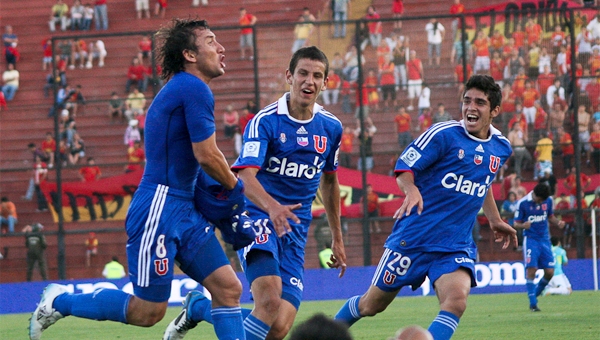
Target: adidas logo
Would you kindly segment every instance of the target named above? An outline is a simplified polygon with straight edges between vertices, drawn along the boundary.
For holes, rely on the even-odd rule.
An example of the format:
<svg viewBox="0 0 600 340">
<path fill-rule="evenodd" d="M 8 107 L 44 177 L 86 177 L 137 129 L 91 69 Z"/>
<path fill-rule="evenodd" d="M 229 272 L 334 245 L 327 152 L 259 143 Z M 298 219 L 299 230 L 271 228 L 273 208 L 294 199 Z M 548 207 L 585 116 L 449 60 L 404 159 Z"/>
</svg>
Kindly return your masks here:
<svg viewBox="0 0 600 340">
<path fill-rule="evenodd" d="M 475 151 L 480 152 L 482 152 L 483 154 L 484 150 L 481 144 L 480 144 L 476 147 Z"/>
<path fill-rule="evenodd" d="M 305 126 L 301 126 L 297 131 L 297 134 L 308 134 L 307 130 L 303 127 Z"/>
</svg>

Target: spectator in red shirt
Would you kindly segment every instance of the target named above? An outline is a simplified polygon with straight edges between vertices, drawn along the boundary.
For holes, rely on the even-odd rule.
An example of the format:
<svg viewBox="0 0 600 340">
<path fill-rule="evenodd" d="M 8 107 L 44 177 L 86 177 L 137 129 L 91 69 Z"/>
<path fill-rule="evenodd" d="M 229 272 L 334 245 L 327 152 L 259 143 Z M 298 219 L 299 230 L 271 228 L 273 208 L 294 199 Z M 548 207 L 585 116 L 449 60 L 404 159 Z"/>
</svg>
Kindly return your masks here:
<svg viewBox="0 0 600 340">
<path fill-rule="evenodd" d="M 395 117 L 394 120 L 396 124 L 398 137 L 398 142 L 401 150 L 404 150 L 412 140 L 412 136 L 411 132 L 412 122 L 411 116 L 406 112 L 404 106 L 400 106 L 398 109 L 398 113 Z"/>
<path fill-rule="evenodd" d="M 341 85 L 341 80 L 339 76 L 334 72 L 330 72 L 327 78 L 326 89 L 322 91 L 322 98 L 325 105 L 333 104 L 334 105 L 338 103 L 338 99 Z"/>
<path fill-rule="evenodd" d="M 535 101 L 540 99 L 539 92 L 532 86 L 533 84 L 531 80 L 525 81 L 525 89 L 522 94 L 522 98 L 523 110 L 524 115 L 528 124 L 533 124 L 535 119 L 536 109 L 534 105 Z"/>
<path fill-rule="evenodd" d="M 376 11 L 374 6 L 370 5 L 367 9 L 367 13 L 365 17 L 366 20 L 374 20 L 367 23 L 368 28 L 369 32 L 369 39 L 370 43 L 373 48 L 377 48 L 381 42 L 382 36 L 382 25 L 381 21 L 377 21 L 381 17 Z"/>
<path fill-rule="evenodd" d="M 503 59 L 501 57 L 499 52 L 495 50 L 493 53 L 493 57 L 490 62 L 490 74 L 497 84 L 501 87 L 503 86 L 504 72 L 505 63 Z"/>
<path fill-rule="evenodd" d="M 518 72 L 513 82 L 512 87 L 513 91 L 517 97 L 522 97 L 523 93 L 525 90 L 525 84 L 528 79 L 528 78 L 525 74 L 525 68 L 521 67 Z"/>
<path fill-rule="evenodd" d="M 43 70 L 45 70 L 52 65 L 52 54 L 53 56 L 52 48 L 51 39 L 45 39 L 42 41 L 43 55 Z"/>
<path fill-rule="evenodd" d="M 152 43 L 149 37 L 147 36 L 143 36 L 141 41 L 138 44 L 138 58 L 141 62 L 145 59 L 147 60 L 151 60 L 152 56 Z"/>
<path fill-rule="evenodd" d="M 577 186 L 576 171 L 575 167 L 572 167 L 570 173 L 563 182 L 564 187 L 569 191 L 570 195 L 570 202 L 574 202 L 577 195 Z M 591 183 L 591 178 L 584 173 L 580 171 L 579 184 L 581 188 L 581 192 L 584 192 Z"/>
<path fill-rule="evenodd" d="M 551 36 L 552 52 L 555 56 L 556 55 L 560 52 L 560 46 L 564 46 L 565 42 L 566 34 L 563 32 L 560 24 L 556 24 L 558 25 L 555 25 L 554 31 Z"/>
<path fill-rule="evenodd" d="M 570 173 L 572 164 L 572 159 L 574 155 L 574 147 L 571 135 L 565 131 L 562 126 L 557 129 L 559 141 L 561 148 L 563 159 L 563 165 L 565 173 L 568 174 Z"/>
<path fill-rule="evenodd" d="M 473 74 L 473 70 L 470 64 L 468 62 L 466 65 L 466 78 L 465 77 L 465 72 L 464 70 L 462 58 L 459 58 L 455 67 L 454 73 L 454 77 L 457 84 L 457 87 L 459 96 L 463 94 L 462 93 L 464 89 L 465 80 L 470 78 Z"/>
<path fill-rule="evenodd" d="M 535 42 L 538 46 L 541 42 L 542 35 L 543 31 L 542 28 L 539 24 L 535 22 L 533 17 L 530 17 L 527 22 L 525 29 L 527 37 L 527 44 L 530 45 Z"/>
<path fill-rule="evenodd" d="M 83 183 L 84 182 L 91 182 L 96 181 L 100 178 L 101 174 L 100 168 L 96 165 L 95 166 L 95 161 L 93 157 L 88 157 L 87 160 L 87 165 L 79 169 L 79 175 Z"/>
<path fill-rule="evenodd" d="M 518 123 L 521 127 L 524 134 L 527 135 L 528 132 L 527 127 L 528 125 L 526 120 L 523 114 L 522 113 L 522 106 L 519 102 L 515 105 L 515 109 L 513 117 L 510 120 L 508 124 L 508 128 L 512 130 L 513 125 Z"/>
<path fill-rule="evenodd" d="M 126 167 L 125 172 L 127 173 L 143 169 L 142 166 L 145 160 L 145 153 L 141 146 L 141 141 L 135 141 L 132 147 L 129 147 L 128 152 L 128 163 L 129 163 Z"/>
<path fill-rule="evenodd" d="M 517 29 L 513 32 L 512 37 L 515 41 L 515 45 L 519 51 L 519 55 L 521 55 L 522 56 L 524 52 L 523 48 L 525 41 L 526 34 L 525 31 L 524 25 L 520 24 L 522 25 L 518 25 Z"/>
<path fill-rule="evenodd" d="M 423 81 L 424 77 L 423 68 L 421 60 L 417 58 L 415 50 L 411 50 L 409 54 L 409 59 L 406 63 L 406 67 L 408 75 L 408 91 L 409 105 L 406 109 L 411 112 L 414 108 L 413 104 L 416 97 L 420 96 Z"/>
<path fill-rule="evenodd" d="M 254 118 L 255 114 L 256 113 L 251 113 L 247 107 L 242 110 L 242 114 L 239 119 L 239 124 L 241 133 L 243 136 L 246 127 L 250 120 Z"/>
<path fill-rule="evenodd" d="M 533 125 L 533 138 L 535 143 L 541 138 L 547 135 L 548 127 L 548 114 L 544 110 L 540 102 L 536 100 L 534 106 L 536 110 L 535 117 Z"/>
<path fill-rule="evenodd" d="M 132 84 L 136 86 L 141 93 L 145 92 L 147 83 L 146 78 L 147 80 L 147 71 L 145 67 L 141 64 L 139 59 L 136 57 L 132 59 L 132 63 L 129 68 L 127 74 L 126 93 L 130 93 L 130 88 Z"/>
<path fill-rule="evenodd" d="M 501 104 L 502 112 L 505 114 L 507 114 L 515 112 L 515 103 L 516 97 L 513 91 L 512 90 L 511 86 L 508 82 L 503 85 L 502 92 L 502 100 Z"/>
<path fill-rule="evenodd" d="M 450 9 L 449 13 L 453 15 L 456 15 L 461 14 L 465 11 L 464 5 L 460 3 L 460 0 L 454 0 L 454 2 Z M 451 25 L 452 33 L 452 41 L 456 40 L 456 35 L 460 26 L 460 20 L 461 19 L 457 18 L 453 20 Z"/>
<path fill-rule="evenodd" d="M 378 220 L 375 219 L 379 217 L 379 198 L 377 194 L 373 190 L 372 185 L 368 184 L 366 190 L 365 196 L 361 197 L 361 207 L 363 207 L 362 203 L 366 196 L 367 206 L 367 212 L 366 216 L 370 219 L 370 232 L 373 233 L 373 232 L 380 233 L 381 231 Z"/>
<path fill-rule="evenodd" d="M 393 18 L 397 19 L 394 23 L 394 30 L 400 30 L 402 27 L 402 22 L 399 20 L 404 12 L 403 1 L 404 0 L 393 0 L 392 6 L 392 10 Z"/>
<path fill-rule="evenodd" d="M 97 255 L 98 240 L 95 233 L 94 232 L 90 232 L 85 242 L 86 248 L 86 265 L 88 268 L 91 264 L 91 256 L 93 256 Z"/>
<path fill-rule="evenodd" d="M 41 148 L 42 152 L 46 155 L 46 159 L 48 159 L 48 167 L 52 169 L 54 162 L 54 156 L 56 149 L 56 143 L 52 133 L 47 131 L 45 140 L 41 142 Z"/>
<path fill-rule="evenodd" d="M 241 60 L 245 59 L 246 55 L 246 50 L 248 50 L 250 60 L 253 60 L 253 27 L 245 27 L 241 29 L 240 36 L 240 40 Z M 252 26 L 256 23 L 257 19 L 254 15 L 248 13 L 244 7 L 239 8 L 239 26 Z"/>
<path fill-rule="evenodd" d="M 351 168 L 352 160 L 351 160 L 353 149 L 353 141 L 355 136 L 352 127 L 346 126 L 342 135 L 340 146 L 340 166 L 348 168 Z"/>
<path fill-rule="evenodd" d="M 491 38 L 490 39 L 490 53 L 492 54 L 497 51 L 500 55 L 503 51 L 503 48 L 505 44 L 505 38 L 503 34 L 498 30 L 494 30 L 494 32 Z"/>
<path fill-rule="evenodd" d="M 485 35 L 484 31 L 480 30 L 477 35 L 477 37 L 473 43 L 475 50 L 476 57 L 475 60 L 474 72 L 477 74 L 488 73 L 490 66 L 490 51 L 489 53 L 490 39 Z"/>
<path fill-rule="evenodd" d="M 542 101 L 546 104 L 548 104 L 547 101 L 546 95 L 549 87 L 553 84 L 556 78 L 557 77 L 553 74 L 551 72 L 550 66 L 546 65 L 544 68 L 543 73 L 539 75 L 537 81 L 539 92 L 542 98 Z"/>
</svg>

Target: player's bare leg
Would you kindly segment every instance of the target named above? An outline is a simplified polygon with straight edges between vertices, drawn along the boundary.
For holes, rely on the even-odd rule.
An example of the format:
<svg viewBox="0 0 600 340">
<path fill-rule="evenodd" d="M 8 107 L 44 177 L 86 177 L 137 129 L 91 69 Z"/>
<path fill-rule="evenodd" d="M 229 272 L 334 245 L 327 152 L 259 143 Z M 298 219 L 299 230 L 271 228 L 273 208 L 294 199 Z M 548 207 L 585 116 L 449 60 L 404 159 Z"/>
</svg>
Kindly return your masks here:
<svg viewBox="0 0 600 340">
<path fill-rule="evenodd" d="M 153 302 L 144 300 L 134 296 L 132 296 L 129 302 L 127 313 L 127 321 L 129 324 L 143 327 L 150 327 L 159 322 L 164 317 L 168 305 L 168 301 L 162 302 Z"/>
<path fill-rule="evenodd" d="M 271 327 L 266 339 L 269 340 L 279 340 L 285 338 L 292 326 L 296 317 L 297 311 L 291 303 L 287 301 L 282 299 L 281 302 L 277 318 Z"/>
<path fill-rule="evenodd" d="M 435 281 L 434 284 L 440 305 L 440 312 L 430 325 L 428 329 L 435 339 L 450 339 L 456 330 L 460 318 L 466 309 L 467 298 L 469 294 L 471 285 L 471 279 L 470 275 L 466 269 L 459 269 L 451 273 L 445 274 Z"/>
</svg>

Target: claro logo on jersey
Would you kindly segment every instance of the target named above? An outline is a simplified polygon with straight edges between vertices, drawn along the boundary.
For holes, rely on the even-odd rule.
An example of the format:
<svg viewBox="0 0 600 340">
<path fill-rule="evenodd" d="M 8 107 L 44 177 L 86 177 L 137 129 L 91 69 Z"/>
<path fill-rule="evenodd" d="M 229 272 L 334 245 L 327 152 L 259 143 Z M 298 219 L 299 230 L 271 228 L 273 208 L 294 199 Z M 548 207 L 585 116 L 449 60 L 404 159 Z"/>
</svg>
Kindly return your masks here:
<svg viewBox="0 0 600 340">
<path fill-rule="evenodd" d="M 448 189 L 452 189 L 458 192 L 469 195 L 473 196 L 484 197 L 486 194 L 488 186 L 490 183 L 490 176 L 488 175 L 486 179 L 485 183 L 477 183 L 465 178 L 465 175 L 458 175 L 454 173 L 447 173 L 441 181 L 442 186 Z"/>
<path fill-rule="evenodd" d="M 286 158 L 281 159 L 274 157 L 269 158 L 267 167 L 265 170 L 272 173 L 277 173 L 283 176 L 298 178 L 304 177 L 308 179 L 314 178 L 321 170 L 324 165 L 324 161 L 319 162 L 319 157 L 315 155 L 314 160 L 312 165 L 302 164 L 290 161 Z"/>
<path fill-rule="evenodd" d="M 528 217 L 527 221 L 531 223 L 542 222 L 546 221 L 547 219 L 547 212 L 543 212 L 545 213 L 542 215 L 533 215 Z"/>
</svg>

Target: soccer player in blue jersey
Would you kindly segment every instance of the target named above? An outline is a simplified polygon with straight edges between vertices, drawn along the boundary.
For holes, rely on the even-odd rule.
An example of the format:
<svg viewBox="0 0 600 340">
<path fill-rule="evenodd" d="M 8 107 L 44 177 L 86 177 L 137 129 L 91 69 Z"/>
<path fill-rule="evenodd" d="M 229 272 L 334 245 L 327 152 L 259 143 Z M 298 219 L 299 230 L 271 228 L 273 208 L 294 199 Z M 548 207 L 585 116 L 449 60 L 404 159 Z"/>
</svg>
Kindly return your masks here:
<svg viewBox="0 0 600 340">
<path fill-rule="evenodd" d="M 550 196 L 550 187 L 545 184 L 541 183 L 536 185 L 532 191 L 518 202 L 518 208 L 515 214 L 514 227 L 524 229 L 523 252 L 526 271 L 526 284 L 530 305 L 529 307 L 532 312 L 539 312 L 540 310 L 537 305 L 537 298 L 542 292 L 554 275 L 554 258 L 551 247 L 549 231 L 549 222 L 561 228 L 565 226 L 565 222 L 556 218 L 553 213 L 553 200 Z M 534 281 L 538 267 L 544 270 L 543 276 L 536 285 Z"/>
<path fill-rule="evenodd" d="M 512 153 L 507 139 L 491 125 L 493 119 L 500 114 L 501 90 L 490 76 L 477 75 L 468 79 L 462 99 L 462 121 L 441 122 L 432 126 L 408 146 L 399 158 L 395 167 L 397 183 L 406 196 L 401 206 L 394 215 L 397 220 L 384 246 L 385 250 L 374 275 L 371 286 L 364 295 L 350 298 L 334 317 L 351 325 L 363 317 L 372 316 L 385 310 L 394 299 L 402 287 L 409 286 L 414 290 L 420 287 L 427 276 L 433 284 L 441 310 L 428 329 L 436 340 L 451 338 L 465 309 L 470 288 L 476 285 L 474 262 L 477 249 L 472 237 L 473 222 L 482 206 L 489 221 L 497 242 L 503 242 L 503 248 L 507 247 L 512 239 L 516 245 L 516 231 L 502 220 L 490 188 L 496 173 Z"/>
<path fill-rule="evenodd" d="M 61 318 L 70 315 L 97 320 L 110 320 L 149 328 L 162 319 L 167 309 L 175 261 L 185 273 L 208 289 L 213 294 L 212 309 L 215 332 L 220 339 L 244 339 L 243 321 L 239 301 L 242 288 L 209 223 L 195 208 L 193 201 L 195 181 L 200 167 L 228 190 L 239 189 L 242 184 L 235 176 L 215 142 L 214 99 L 208 85 L 211 80 L 224 74 L 224 47 L 220 45 L 204 20 L 174 20 L 173 25 L 158 32 L 165 39 L 160 49 L 164 78 L 171 78 L 154 100 L 148 111 L 145 129 L 145 141 L 147 162 L 142 180 L 132 199 L 126 218 L 128 266 L 134 296 L 120 290 L 102 289 L 90 294 L 71 294 L 63 285 L 51 284 L 46 288 L 30 323 L 30 339 L 39 339 L 44 330 Z"/>
<path fill-rule="evenodd" d="M 300 48 L 292 57 L 286 75 L 286 80 L 290 87 L 290 92 L 283 95 L 278 101 L 267 106 L 256 115 L 246 127 L 241 155 L 232 167 L 246 184 L 246 207 L 251 217 L 258 223 L 268 228 L 266 233 L 257 237 L 254 243 L 238 251 L 246 276 L 251 286 L 255 307 L 244 321 L 247 339 L 284 339 L 292 326 L 302 298 L 303 281 L 304 250 L 311 221 L 311 205 L 320 186 L 333 240 L 330 267 L 341 268 L 340 277 L 344 274 L 346 266 L 339 211 L 339 185 L 336 171 L 338 154 L 342 131 L 342 126 L 339 120 L 316 103 L 316 99 L 327 83 L 328 61 L 324 53 L 315 47 Z M 201 313 L 192 310 L 191 322 L 212 321 L 205 307 Z M 164 339 L 182 338 L 185 332 L 176 332 L 167 329 Z M 207 305 L 206 299 L 195 305 Z"/>
</svg>

